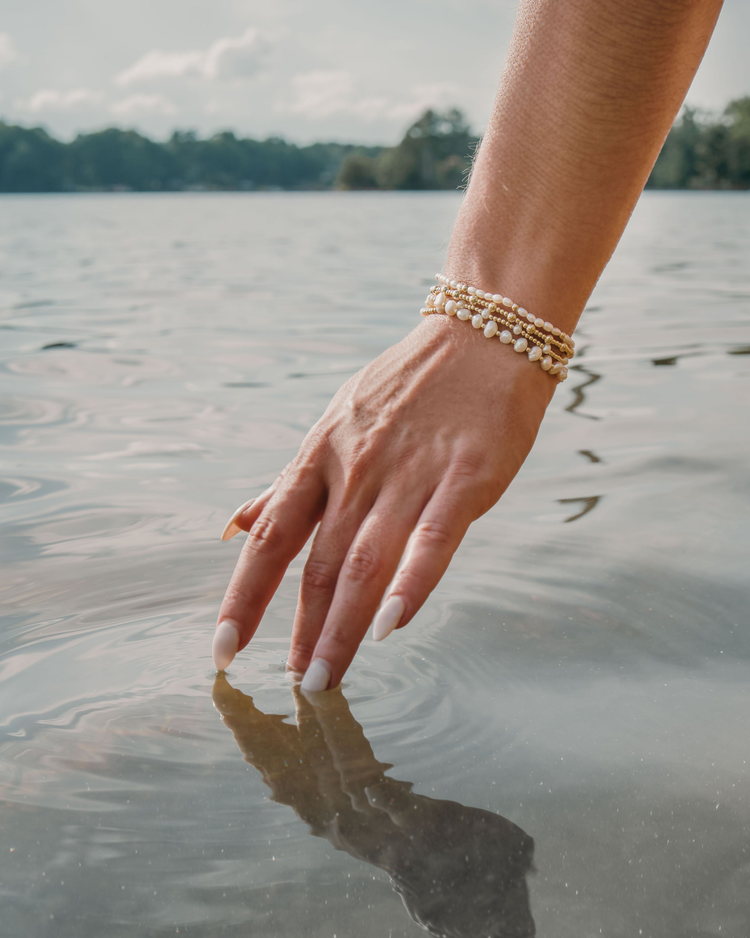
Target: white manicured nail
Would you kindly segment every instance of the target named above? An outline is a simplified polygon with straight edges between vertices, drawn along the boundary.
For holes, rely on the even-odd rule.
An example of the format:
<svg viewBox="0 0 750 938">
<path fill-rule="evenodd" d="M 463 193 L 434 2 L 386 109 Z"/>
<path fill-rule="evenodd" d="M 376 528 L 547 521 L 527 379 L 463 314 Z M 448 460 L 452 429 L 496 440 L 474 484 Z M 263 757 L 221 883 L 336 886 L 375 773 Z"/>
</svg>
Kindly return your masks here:
<svg viewBox="0 0 750 938">
<path fill-rule="evenodd" d="M 314 692 L 322 691 L 327 688 L 331 678 L 331 667 L 329 663 L 321 658 L 316 658 L 310 664 L 301 682 L 301 688 L 303 691 Z"/>
<path fill-rule="evenodd" d="M 227 541 L 233 537 L 243 529 L 237 524 L 237 520 L 243 513 L 255 500 L 254 498 L 249 500 L 239 507 L 233 514 L 227 523 L 222 533 L 221 538 L 222 541 Z"/>
<path fill-rule="evenodd" d="M 238 624 L 230 619 L 224 619 L 215 630 L 212 647 L 212 655 L 215 666 L 219 671 L 225 670 L 232 662 L 238 650 L 240 637 Z"/>
<path fill-rule="evenodd" d="M 403 615 L 406 606 L 400 596 L 391 596 L 384 604 L 375 617 L 373 624 L 373 637 L 375 641 L 380 641 L 386 638 L 396 627 L 399 623 Z"/>
<path fill-rule="evenodd" d="M 292 669 L 287 668 L 286 672 L 286 676 L 290 683 L 296 684 L 301 682 L 304 676 L 302 672 Z"/>
</svg>

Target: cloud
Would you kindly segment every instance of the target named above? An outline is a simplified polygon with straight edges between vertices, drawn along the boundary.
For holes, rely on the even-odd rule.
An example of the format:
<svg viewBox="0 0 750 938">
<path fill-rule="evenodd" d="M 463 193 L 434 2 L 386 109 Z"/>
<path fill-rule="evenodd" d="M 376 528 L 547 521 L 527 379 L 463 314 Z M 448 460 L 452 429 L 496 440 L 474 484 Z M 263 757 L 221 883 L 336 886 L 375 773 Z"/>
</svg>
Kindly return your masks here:
<svg viewBox="0 0 750 938">
<path fill-rule="evenodd" d="M 14 46 L 12 38 L 8 33 L 0 32 L 0 68 L 8 65 L 17 60 L 19 56 Z"/>
<path fill-rule="evenodd" d="M 139 113 L 153 113 L 166 115 L 175 114 L 175 108 L 169 100 L 160 94 L 135 94 L 110 105 L 110 112 L 116 116 L 129 118 Z"/>
<path fill-rule="evenodd" d="M 42 89 L 33 94 L 28 102 L 19 102 L 23 108 L 35 113 L 46 110 L 67 110 L 83 105 L 97 104 L 102 98 L 102 94 L 83 88 L 67 91 L 62 91 L 55 89 Z"/>
<path fill-rule="evenodd" d="M 359 93 L 356 82 L 349 72 L 341 70 L 316 70 L 295 75 L 291 80 L 292 98 L 285 110 L 315 120 L 325 119 L 336 114 L 354 116 L 366 121 L 385 120 L 411 121 L 429 107 L 438 108 L 449 107 L 462 98 L 462 88 L 453 82 L 441 82 L 414 85 L 403 94 L 396 98 L 385 95 L 364 95 Z"/>
<path fill-rule="evenodd" d="M 267 45 L 257 29 L 249 28 L 239 37 L 224 37 L 213 42 L 207 49 L 179 52 L 150 51 L 115 77 L 115 83 L 122 88 L 136 83 L 153 81 L 167 78 L 196 77 L 208 80 L 244 78 L 253 75 L 258 69 Z"/>
<path fill-rule="evenodd" d="M 315 119 L 319 119 L 350 110 L 354 92 L 354 83 L 350 73 L 343 71 L 314 70 L 310 72 L 299 74 L 292 78 L 293 101 L 289 107 L 289 111 Z"/>
<path fill-rule="evenodd" d="M 456 102 L 467 99 L 467 94 L 461 86 L 453 82 L 445 81 L 425 84 L 416 84 L 411 87 L 408 94 L 402 100 L 393 103 L 389 109 L 388 116 L 393 119 L 408 121 L 418 116 L 429 108 L 440 110 L 456 106 Z"/>
</svg>

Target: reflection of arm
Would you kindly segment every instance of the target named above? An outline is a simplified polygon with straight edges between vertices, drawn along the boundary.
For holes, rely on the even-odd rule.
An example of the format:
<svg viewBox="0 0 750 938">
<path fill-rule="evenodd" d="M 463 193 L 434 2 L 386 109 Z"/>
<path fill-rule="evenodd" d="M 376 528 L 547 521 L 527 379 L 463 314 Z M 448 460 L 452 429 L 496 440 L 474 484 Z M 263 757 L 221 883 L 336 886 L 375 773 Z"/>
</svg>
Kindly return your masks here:
<svg viewBox="0 0 750 938">
<path fill-rule="evenodd" d="M 701 59 L 721 7 L 721 0 L 521 0 L 513 39 L 494 109 L 450 246 L 448 273 L 454 277 L 515 298 L 524 306 L 570 332 L 620 236 Z"/>
<path fill-rule="evenodd" d="M 377 760 L 360 724 L 354 719 L 340 688 L 316 696 L 314 705 L 295 687 L 297 727 L 284 723 L 282 717 L 263 714 L 255 706 L 251 698 L 232 688 L 222 673 L 215 680 L 213 701 L 245 757 L 261 774 L 272 793 L 273 801 L 291 806 L 316 836 L 325 837 L 334 847 L 387 872 L 413 918 L 436 935 L 471 936 L 494 933 L 500 922 L 513 928 L 499 933 L 525 938 L 534 934 L 525 877 L 531 866 L 534 841 L 512 823 L 499 815 L 453 802 L 434 799 L 412 793 L 411 784 L 386 777 L 384 773 L 390 766 Z"/>
</svg>

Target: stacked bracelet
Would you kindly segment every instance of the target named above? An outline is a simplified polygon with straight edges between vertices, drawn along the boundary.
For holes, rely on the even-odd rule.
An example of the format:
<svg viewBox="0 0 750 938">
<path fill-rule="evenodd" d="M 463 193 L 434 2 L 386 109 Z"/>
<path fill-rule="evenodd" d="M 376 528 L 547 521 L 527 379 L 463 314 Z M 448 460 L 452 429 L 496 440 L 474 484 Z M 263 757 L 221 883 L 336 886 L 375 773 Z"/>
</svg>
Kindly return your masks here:
<svg viewBox="0 0 750 938">
<path fill-rule="evenodd" d="M 470 322 L 475 329 L 483 328 L 484 337 L 490 338 L 497 336 L 503 344 L 513 343 L 514 352 L 527 353 L 529 361 L 538 362 L 543 370 L 563 381 L 567 378 L 569 360 L 574 357 L 575 341 L 560 329 L 528 312 L 510 299 L 497 294 L 491 294 L 438 274 L 438 284 L 432 288 L 421 314 L 443 313 Z"/>
</svg>

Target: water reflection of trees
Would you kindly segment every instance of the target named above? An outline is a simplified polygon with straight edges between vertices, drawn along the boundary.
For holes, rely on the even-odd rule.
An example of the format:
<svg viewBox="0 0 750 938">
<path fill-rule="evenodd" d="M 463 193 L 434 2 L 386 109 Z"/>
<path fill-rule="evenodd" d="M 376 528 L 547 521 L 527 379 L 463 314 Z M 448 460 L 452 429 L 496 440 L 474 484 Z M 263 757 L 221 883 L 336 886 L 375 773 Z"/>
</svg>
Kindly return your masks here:
<svg viewBox="0 0 750 938">
<path fill-rule="evenodd" d="M 327 839 L 333 847 L 386 871 L 412 919 L 433 935 L 442 938 L 531 938 L 536 932 L 530 910 L 526 874 L 532 869 L 533 839 L 507 819 L 488 811 L 413 793 L 411 784 L 385 776 L 391 765 L 379 762 L 340 689 L 316 695 L 312 703 L 295 687 L 296 725 L 286 723 L 283 716 L 264 714 L 255 707 L 252 698 L 231 687 L 223 673 L 216 678 L 212 699 L 247 761 L 257 769 L 271 790 L 272 801 L 291 806 L 313 835 Z"/>
</svg>

